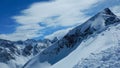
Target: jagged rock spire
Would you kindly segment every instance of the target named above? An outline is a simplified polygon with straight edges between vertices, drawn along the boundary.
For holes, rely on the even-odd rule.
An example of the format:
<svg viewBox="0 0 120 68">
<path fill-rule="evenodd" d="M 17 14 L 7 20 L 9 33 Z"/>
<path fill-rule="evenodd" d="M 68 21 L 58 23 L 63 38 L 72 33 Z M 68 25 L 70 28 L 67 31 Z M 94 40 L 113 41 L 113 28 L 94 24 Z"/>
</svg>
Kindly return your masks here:
<svg viewBox="0 0 120 68">
<path fill-rule="evenodd" d="M 111 15 L 116 15 L 108 8 L 106 8 L 102 11 L 106 14 Z"/>
</svg>

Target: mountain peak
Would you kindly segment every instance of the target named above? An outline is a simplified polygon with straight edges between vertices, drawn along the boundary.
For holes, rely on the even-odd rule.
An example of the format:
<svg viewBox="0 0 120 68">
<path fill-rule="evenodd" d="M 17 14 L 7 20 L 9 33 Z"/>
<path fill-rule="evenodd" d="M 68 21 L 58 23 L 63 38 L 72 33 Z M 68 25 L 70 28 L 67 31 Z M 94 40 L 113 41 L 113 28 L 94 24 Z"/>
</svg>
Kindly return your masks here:
<svg viewBox="0 0 120 68">
<path fill-rule="evenodd" d="M 109 15 L 115 15 L 109 8 L 105 8 L 102 12 L 99 13 L 103 13 Z"/>
<path fill-rule="evenodd" d="M 103 10 L 107 12 L 108 11 L 112 11 L 108 8 L 106 8 Z"/>
</svg>

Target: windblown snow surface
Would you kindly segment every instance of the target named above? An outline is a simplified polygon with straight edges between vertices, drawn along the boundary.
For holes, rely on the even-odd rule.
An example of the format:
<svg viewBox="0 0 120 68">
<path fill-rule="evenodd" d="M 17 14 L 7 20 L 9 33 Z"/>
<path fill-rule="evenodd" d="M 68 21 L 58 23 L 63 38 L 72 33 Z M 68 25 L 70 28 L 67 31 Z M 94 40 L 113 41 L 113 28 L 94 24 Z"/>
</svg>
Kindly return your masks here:
<svg viewBox="0 0 120 68">
<path fill-rule="evenodd" d="M 111 47 L 101 52 L 96 54 L 92 53 L 90 56 L 85 59 L 84 59 L 79 62 L 78 61 L 78 65 L 77 63 L 73 68 L 120 68 L 120 40 L 119 43 L 116 44 L 116 46 Z"/>
<path fill-rule="evenodd" d="M 0 63 L 0 68 L 9 68 L 9 66 L 8 65 L 4 63 Z"/>
<path fill-rule="evenodd" d="M 79 61 L 73 68 L 120 68 L 120 36 L 116 34 L 115 37 L 117 38 L 113 40 L 115 40 L 114 44 L 115 42 L 114 46 L 111 47 L 107 49 L 96 54 L 97 53 L 93 53 L 85 59 Z"/>
</svg>

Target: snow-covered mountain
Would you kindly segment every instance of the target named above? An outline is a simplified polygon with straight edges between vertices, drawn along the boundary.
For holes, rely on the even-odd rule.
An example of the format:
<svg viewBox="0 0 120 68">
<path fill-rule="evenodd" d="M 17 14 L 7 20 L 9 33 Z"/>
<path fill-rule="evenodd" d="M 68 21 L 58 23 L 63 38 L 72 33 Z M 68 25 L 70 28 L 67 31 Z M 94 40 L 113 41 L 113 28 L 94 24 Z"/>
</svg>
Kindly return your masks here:
<svg viewBox="0 0 120 68">
<path fill-rule="evenodd" d="M 110 27 L 113 26 L 113 28 L 118 24 L 120 23 L 120 19 L 110 11 L 111 10 L 107 8 L 97 14 L 81 25 L 80 25 L 73 29 L 68 32 L 64 37 L 53 44 L 49 47 L 33 58 L 24 65 L 23 68 L 50 68 L 48 67 L 55 68 L 71 68 L 82 58 L 84 58 L 90 55 L 90 53 L 97 52 L 95 51 L 99 52 L 110 47 L 114 45 L 112 40 L 115 38 L 112 38 L 112 32 L 115 30 L 111 31 L 110 32 Z M 108 39 L 109 37 L 110 39 L 110 40 Z"/>
<path fill-rule="evenodd" d="M 50 40 L 47 39 L 43 40 L 40 41 L 39 39 L 38 41 L 33 39 L 29 39 L 24 41 L 12 41 L 1 39 L 0 40 L 0 63 L 4 64 L 4 63 L 8 65 L 9 68 L 20 68 L 30 59 L 34 56 L 41 52 L 46 48 L 52 44 Z"/>
</svg>

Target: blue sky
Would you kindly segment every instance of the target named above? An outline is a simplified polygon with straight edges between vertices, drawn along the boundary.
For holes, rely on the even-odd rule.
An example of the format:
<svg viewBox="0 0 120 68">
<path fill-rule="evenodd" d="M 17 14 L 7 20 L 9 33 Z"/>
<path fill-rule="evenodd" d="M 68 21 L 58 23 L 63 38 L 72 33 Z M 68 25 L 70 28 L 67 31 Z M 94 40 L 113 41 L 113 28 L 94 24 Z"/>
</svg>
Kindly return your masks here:
<svg viewBox="0 0 120 68">
<path fill-rule="evenodd" d="M 107 7 L 110 7 L 113 11 L 114 12 L 118 15 L 120 15 L 119 11 L 120 9 L 120 0 L 83 0 L 0 0 L 0 38 L 14 41 L 19 40 L 23 40 L 35 38 L 40 39 L 46 38 L 50 38 L 57 35 L 58 34 L 62 33 L 61 32 L 65 33 L 71 28 L 84 22 L 92 16 L 96 14 L 98 12 L 102 10 Z"/>
<path fill-rule="evenodd" d="M 26 9 L 30 6 L 29 5 L 33 4 L 31 3 L 39 2 L 50 1 L 48 0 L 0 0 L 0 10 L 1 8 L 0 13 L 0 35 L 2 33 L 6 34 L 14 32 L 16 27 L 20 25 L 17 23 L 12 19 L 11 20 L 11 16 L 15 15 L 19 15 L 21 10 Z"/>
</svg>

